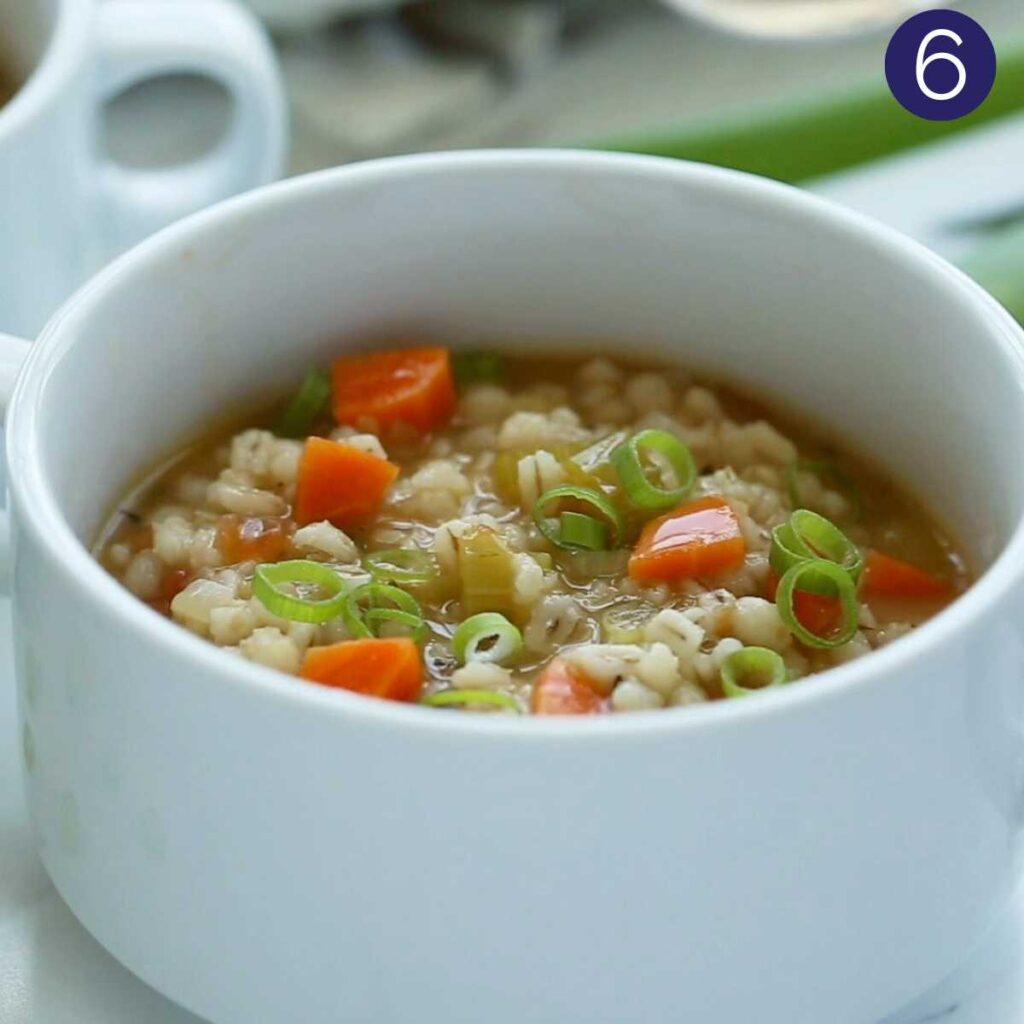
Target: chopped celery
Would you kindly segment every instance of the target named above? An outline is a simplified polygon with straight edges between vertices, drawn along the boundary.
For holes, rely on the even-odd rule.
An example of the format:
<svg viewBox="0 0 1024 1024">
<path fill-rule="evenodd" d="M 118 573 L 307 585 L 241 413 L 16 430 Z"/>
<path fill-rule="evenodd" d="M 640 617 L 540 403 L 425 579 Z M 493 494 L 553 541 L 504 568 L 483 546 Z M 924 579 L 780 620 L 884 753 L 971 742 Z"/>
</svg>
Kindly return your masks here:
<svg viewBox="0 0 1024 1024">
<path fill-rule="evenodd" d="M 595 477 L 605 484 L 616 484 L 618 477 L 611 460 L 612 454 L 628 440 L 631 435 L 626 431 L 617 431 L 571 457 L 571 461 L 579 471 L 591 477 Z"/>
<path fill-rule="evenodd" d="M 496 456 L 493 467 L 492 474 L 495 484 L 496 493 L 502 500 L 510 504 L 519 503 L 518 466 L 519 460 L 523 457 L 523 453 L 519 451 L 503 451 Z"/>
<path fill-rule="evenodd" d="M 615 605 L 601 616 L 602 635 L 604 642 L 615 644 L 633 644 L 642 643 L 644 639 L 643 632 L 644 625 L 658 611 L 653 605 L 642 601 L 630 601 Z"/>
<path fill-rule="evenodd" d="M 630 554 L 629 549 L 616 549 L 612 550 L 589 550 L 559 552 L 559 562 L 569 577 L 581 583 L 587 583 L 596 578 L 622 577 L 627 571 Z"/>
<path fill-rule="evenodd" d="M 566 475 L 566 482 L 572 485 L 607 491 L 616 479 L 614 471 L 610 464 L 598 466 L 598 452 L 610 439 L 605 440 L 583 450 L 579 444 L 543 445 L 542 449 L 549 452 L 560 464 Z M 517 503 L 521 501 L 518 470 L 520 460 L 535 453 L 537 449 L 523 450 L 502 451 L 495 459 L 493 471 L 496 492 L 506 503 Z M 612 448 L 617 447 L 627 435 L 611 435 L 618 439 Z M 586 462 L 579 461 L 589 453 L 593 453 Z"/>
<path fill-rule="evenodd" d="M 459 567 L 462 610 L 465 617 L 484 612 L 499 612 L 511 618 L 515 613 L 514 597 L 515 591 L 515 562 L 512 554 L 495 531 L 486 527 L 480 527 L 463 536 L 460 543 Z"/>
</svg>

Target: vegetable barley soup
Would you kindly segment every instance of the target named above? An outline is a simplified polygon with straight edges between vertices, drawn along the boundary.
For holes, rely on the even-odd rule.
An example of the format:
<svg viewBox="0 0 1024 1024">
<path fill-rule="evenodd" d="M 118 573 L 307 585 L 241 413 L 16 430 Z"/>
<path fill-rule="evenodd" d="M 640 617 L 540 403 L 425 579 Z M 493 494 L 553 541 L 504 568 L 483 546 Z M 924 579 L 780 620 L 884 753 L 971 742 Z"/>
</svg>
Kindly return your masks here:
<svg viewBox="0 0 1024 1024">
<path fill-rule="evenodd" d="M 327 686 L 464 713 L 604 714 L 733 699 L 794 682 L 896 640 L 949 603 L 969 582 L 964 562 L 926 513 L 888 480 L 803 428 L 794 429 L 728 389 L 694 382 L 676 368 L 637 368 L 605 358 L 541 360 L 425 347 L 342 356 L 328 369 L 313 368 L 286 407 L 183 453 L 125 501 L 98 543 L 98 558 L 123 584 L 161 614 L 237 656 Z"/>
</svg>

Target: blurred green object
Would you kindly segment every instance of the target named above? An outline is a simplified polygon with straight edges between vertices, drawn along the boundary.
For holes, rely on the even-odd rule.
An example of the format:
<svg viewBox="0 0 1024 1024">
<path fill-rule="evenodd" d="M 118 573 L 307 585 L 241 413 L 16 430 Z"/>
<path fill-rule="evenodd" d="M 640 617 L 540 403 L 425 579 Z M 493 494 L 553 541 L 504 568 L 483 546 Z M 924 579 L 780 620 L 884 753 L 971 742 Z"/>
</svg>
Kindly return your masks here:
<svg viewBox="0 0 1024 1024">
<path fill-rule="evenodd" d="M 1020 220 L 989 235 L 984 242 L 959 262 L 962 269 L 980 283 L 1020 321 L 1024 324 L 1024 212 Z"/>
<path fill-rule="evenodd" d="M 988 99 L 974 113 L 954 122 L 925 122 L 906 111 L 889 92 L 880 63 L 878 82 L 855 91 L 824 96 L 811 102 L 782 106 L 762 106 L 730 119 L 717 119 L 682 129 L 605 142 L 593 148 L 650 154 L 710 163 L 796 183 L 819 177 L 932 142 L 970 129 L 1024 109 L 1024 38 L 996 41 L 999 64 L 996 83 Z"/>
<path fill-rule="evenodd" d="M 880 66 L 877 83 L 850 92 L 826 94 L 810 102 L 786 105 L 762 105 L 730 119 L 719 118 L 683 129 L 612 141 L 597 148 L 693 160 L 750 172 L 794 184 L 805 182 L 948 138 L 1024 110 L 1024 38 L 997 40 L 998 75 L 991 95 L 972 115 L 950 122 L 925 122 L 906 111 L 891 95 Z M 959 262 L 961 267 L 992 294 L 1024 324 L 1024 208 L 1017 219 L 991 226 L 980 235 L 977 246 Z M 1020 168 L 1009 170 L 1024 175 Z"/>
</svg>

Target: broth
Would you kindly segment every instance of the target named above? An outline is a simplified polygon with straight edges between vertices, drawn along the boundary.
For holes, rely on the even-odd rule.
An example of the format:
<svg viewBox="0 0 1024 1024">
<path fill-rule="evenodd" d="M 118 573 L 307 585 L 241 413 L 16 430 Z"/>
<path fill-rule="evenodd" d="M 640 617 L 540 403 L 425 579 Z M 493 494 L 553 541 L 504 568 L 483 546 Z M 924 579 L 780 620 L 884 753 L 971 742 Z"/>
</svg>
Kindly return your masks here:
<svg viewBox="0 0 1024 1024">
<path fill-rule="evenodd" d="M 0 63 L 0 109 L 14 96 L 17 89 L 15 78 L 10 74 L 2 63 Z"/>
<path fill-rule="evenodd" d="M 949 603 L 970 582 L 965 560 L 928 512 L 884 472 L 807 424 L 724 385 L 693 381 L 683 369 L 598 358 L 521 358 L 481 353 L 454 361 L 470 382 L 459 384 L 456 404 L 427 427 L 367 415 L 364 404 L 381 381 L 380 367 L 343 358 L 335 367 L 334 415 L 321 408 L 294 441 L 274 435 L 281 407 L 250 417 L 243 429 L 217 432 L 163 466 L 120 503 L 94 548 L 104 566 L 158 612 L 246 658 L 330 685 L 348 685 L 316 668 L 358 637 L 401 637 L 414 627 L 379 590 L 323 623 L 297 622 L 254 594 L 256 564 L 303 560 L 328 568 L 343 589 L 373 582 L 395 585 L 413 600 L 423 673 L 414 697 L 478 711 L 625 711 L 704 702 L 736 694 L 737 650 L 764 649 L 743 690 L 771 681 L 767 665 L 791 682 L 864 654 L 910 631 Z M 804 574 L 787 603 L 775 591 L 796 564 L 834 556 L 821 530 L 831 527 L 867 569 L 850 568 L 855 607 L 837 626 L 845 586 Z M 397 467 L 371 511 L 325 515 L 310 497 L 314 455 L 344 468 L 321 478 L 317 491 L 346 491 L 346 474 L 366 482 L 350 489 L 349 504 L 366 503 L 384 466 Z M 467 662 L 456 633 L 467 618 L 502 615 L 519 648 L 496 664 L 488 653 L 503 637 L 486 635 Z M 796 527 L 812 547 L 786 561 L 777 530 Z M 649 447 L 634 448 L 641 476 L 629 483 L 622 447 L 646 430 Z M 308 601 L 326 596 L 308 579 L 285 591 Z M 696 479 L 672 496 L 684 472 L 681 451 L 693 456 Z M 586 493 L 553 498 L 549 517 L 542 496 L 569 485 Z M 700 537 L 710 515 L 723 534 L 712 543 Z M 402 407 L 412 420 L 431 411 L 422 402 Z M 364 679 L 347 687 L 383 697 Z M 679 543 L 676 530 L 692 531 L 692 550 Z M 400 367 L 406 381 L 427 357 Z"/>
</svg>

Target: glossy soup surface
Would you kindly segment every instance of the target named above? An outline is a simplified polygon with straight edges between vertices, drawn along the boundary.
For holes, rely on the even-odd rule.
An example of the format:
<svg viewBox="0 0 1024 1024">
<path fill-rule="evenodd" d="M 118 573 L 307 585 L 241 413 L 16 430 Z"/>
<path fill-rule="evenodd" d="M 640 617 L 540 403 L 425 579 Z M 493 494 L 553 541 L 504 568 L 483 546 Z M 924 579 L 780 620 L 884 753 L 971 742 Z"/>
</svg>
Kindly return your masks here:
<svg viewBox="0 0 1024 1024">
<path fill-rule="evenodd" d="M 0 65 L 0 107 L 3 107 L 13 96 L 16 90 L 16 86 L 14 78 L 7 70 L 1 62 Z"/>
<path fill-rule="evenodd" d="M 102 564 L 155 611 L 238 656 L 322 684 L 394 700 L 421 701 L 459 713 L 603 714 L 735 699 L 769 684 L 788 685 L 898 639 L 947 605 L 969 582 L 965 561 L 923 508 L 877 469 L 805 427 L 719 385 L 693 380 L 683 368 L 633 365 L 609 358 L 529 360 L 487 352 L 451 356 L 445 349 L 417 349 L 341 359 L 311 376 L 306 397 L 276 408 L 181 452 L 121 501 L 95 547 Z M 274 580 L 268 564 L 297 561 Z"/>
</svg>

